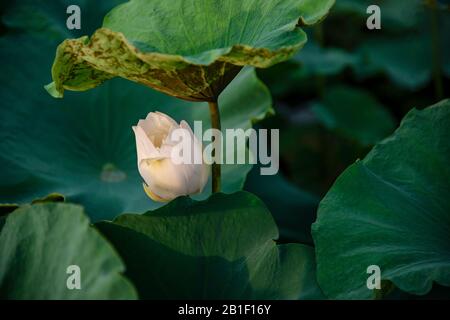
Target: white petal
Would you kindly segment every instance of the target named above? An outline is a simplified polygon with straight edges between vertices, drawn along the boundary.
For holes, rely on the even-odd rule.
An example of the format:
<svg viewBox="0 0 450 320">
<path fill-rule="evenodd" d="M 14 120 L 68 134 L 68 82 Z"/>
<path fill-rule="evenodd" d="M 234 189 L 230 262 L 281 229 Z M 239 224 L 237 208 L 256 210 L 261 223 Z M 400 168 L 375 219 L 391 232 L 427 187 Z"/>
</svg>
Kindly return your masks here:
<svg viewBox="0 0 450 320">
<path fill-rule="evenodd" d="M 209 166 L 204 163 L 198 164 L 183 164 L 177 165 L 172 162 L 171 157 L 172 149 L 180 142 L 172 140 L 172 131 L 178 129 L 183 129 L 188 131 L 191 142 L 191 153 L 196 154 L 197 159 L 203 160 L 203 151 L 201 142 L 195 136 L 187 121 L 181 121 L 180 126 L 171 117 L 159 112 L 153 112 L 148 114 L 147 119 L 139 121 L 137 127 L 133 127 L 136 137 L 136 142 L 138 154 L 138 168 L 140 173 L 146 184 L 144 188 L 147 194 L 156 201 L 169 201 L 179 196 L 187 195 L 201 192 L 208 180 L 209 172 Z"/>
<path fill-rule="evenodd" d="M 162 199 L 171 200 L 179 196 L 186 195 L 188 194 L 188 183 L 183 169 L 183 165 L 174 165 L 170 159 L 162 159 L 158 160 L 144 160 L 139 165 L 139 171 L 141 175 L 151 191 Z"/>
<path fill-rule="evenodd" d="M 138 126 L 133 126 L 132 128 L 135 134 L 138 163 L 138 164 L 144 159 L 151 159 L 160 158 L 160 154 L 158 150 L 156 149 L 151 141 L 147 136 L 142 128 Z"/>
<path fill-rule="evenodd" d="M 159 148 L 162 144 L 163 141 L 167 136 L 172 129 L 172 128 L 177 126 L 177 123 L 173 119 L 166 115 L 162 113 L 158 112 L 150 112 L 147 116 L 145 120 L 141 120 L 138 122 L 138 126 L 143 128 L 144 131 L 149 138 L 152 142 L 155 147 Z"/>
<path fill-rule="evenodd" d="M 172 118 L 166 114 L 157 111 L 153 113 L 158 116 L 158 118 L 161 123 L 165 123 L 165 125 L 172 126 L 178 126 L 177 122 Z"/>
<path fill-rule="evenodd" d="M 184 143 L 184 139 L 189 139 L 190 145 L 192 146 L 192 141 L 193 135 L 191 130 L 183 127 L 184 126 L 176 126 L 178 127 L 173 127 L 167 136 L 163 141 L 161 146 L 160 149 L 161 154 L 162 154 L 167 157 L 172 157 L 172 152 L 173 148 L 179 145 L 179 144 L 183 142 L 179 140 L 181 138 L 177 135 L 177 139 L 174 139 L 174 133 L 180 134 L 180 131 L 183 131 L 183 141 Z M 191 154 L 192 152 L 192 148 L 191 149 Z"/>
<path fill-rule="evenodd" d="M 196 154 L 197 159 L 201 159 L 202 163 L 200 164 L 193 164 L 185 166 L 186 175 L 187 175 L 190 182 L 189 187 L 189 194 L 198 193 L 202 191 L 208 180 L 209 176 L 209 167 L 203 160 L 203 150 L 201 142 L 197 138 L 194 134 L 191 128 L 187 122 L 183 120 L 180 124 L 180 127 L 184 129 L 189 131 L 192 139 L 193 139 L 192 147 L 192 151 L 193 155 Z"/>
</svg>

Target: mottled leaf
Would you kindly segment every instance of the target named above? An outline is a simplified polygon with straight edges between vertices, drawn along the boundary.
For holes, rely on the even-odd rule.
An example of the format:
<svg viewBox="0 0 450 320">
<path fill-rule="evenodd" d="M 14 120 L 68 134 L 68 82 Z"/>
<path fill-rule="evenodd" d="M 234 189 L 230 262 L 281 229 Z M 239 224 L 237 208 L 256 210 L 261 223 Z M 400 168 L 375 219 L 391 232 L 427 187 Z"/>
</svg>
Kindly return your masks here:
<svg viewBox="0 0 450 320">
<path fill-rule="evenodd" d="M 324 17 L 335 0 L 300 1 L 296 0 L 274 0 L 259 2 L 252 0 L 174 0 L 169 2 L 164 0 L 132 0 L 115 8 L 105 17 L 103 27 L 95 32 L 90 38 L 85 37 L 65 41 L 58 47 L 52 73 L 54 82 L 47 88 L 53 96 L 62 97 L 64 90 L 84 91 L 92 88 L 116 76 L 140 83 L 179 98 L 196 101 L 214 101 L 243 66 L 268 67 L 289 58 L 306 43 L 306 34 L 299 28 L 299 24 L 312 24 Z"/>
</svg>

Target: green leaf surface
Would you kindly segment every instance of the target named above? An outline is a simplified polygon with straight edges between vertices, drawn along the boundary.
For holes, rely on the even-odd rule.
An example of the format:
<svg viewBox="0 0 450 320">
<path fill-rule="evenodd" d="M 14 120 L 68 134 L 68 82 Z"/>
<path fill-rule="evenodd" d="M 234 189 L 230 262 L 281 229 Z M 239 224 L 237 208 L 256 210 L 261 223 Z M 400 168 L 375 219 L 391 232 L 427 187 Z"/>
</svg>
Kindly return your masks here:
<svg viewBox="0 0 450 320">
<path fill-rule="evenodd" d="M 125 270 L 121 260 L 112 247 L 96 230 L 89 226 L 89 221 L 79 206 L 64 204 L 56 204 L 47 203 L 19 208 L 7 217 L 0 234 L 0 297 L 4 299 L 135 299 L 137 294 L 130 282 L 120 274 Z M 72 265 L 77 265 L 80 269 L 80 289 L 68 289 L 67 284 L 68 277 L 73 273 L 67 274 L 67 268 Z"/>
<path fill-rule="evenodd" d="M 326 90 L 321 102 L 315 104 L 312 108 L 312 110 L 320 121 L 329 129 L 336 130 L 342 134 L 347 138 L 352 139 L 358 142 L 363 146 L 372 145 L 378 142 L 394 131 L 395 127 L 395 121 L 393 117 L 385 107 L 378 102 L 370 93 L 360 89 L 356 89 L 345 86 L 336 86 Z"/>
<path fill-rule="evenodd" d="M 266 176 L 260 175 L 259 168 L 255 166 L 246 179 L 245 190 L 253 193 L 263 200 L 270 210 L 276 222 L 280 232 L 280 240 L 284 242 L 297 242 L 305 244 L 312 245 L 313 242 L 310 230 L 311 224 L 315 221 L 317 208 L 320 199 L 313 195 L 298 188 L 287 180 L 281 173 L 271 176 Z"/>
<path fill-rule="evenodd" d="M 205 201 L 198 202 L 185 197 L 176 199 L 166 206 L 157 210 L 143 215 L 129 214 L 121 215 L 112 222 L 102 222 L 95 224 L 100 230 L 114 245 L 123 258 L 127 267 L 127 275 L 136 285 L 141 298 L 150 299 L 294 299 L 322 298 L 321 292 L 315 282 L 315 269 L 313 248 L 298 244 L 277 245 L 274 240 L 278 238 L 278 231 L 271 215 L 262 202 L 250 193 L 239 192 L 231 195 L 215 194 Z"/>
<path fill-rule="evenodd" d="M 53 202 L 65 202 L 65 197 L 62 195 L 57 193 L 53 193 L 41 198 L 39 198 L 32 201 L 31 204 L 35 204 Z"/>
<path fill-rule="evenodd" d="M 214 101 L 243 66 L 268 67 L 289 58 L 304 45 L 307 39 L 306 34 L 298 27 L 299 23 L 304 24 L 312 24 L 323 18 L 334 3 L 334 0 L 271 0 L 260 2 L 253 0 L 175 0 L 171 1 L 159 0 L 150 1 L 142 0 L 131 0 L 112 10 L 104 19 L 103 27 L 95 32 L 91 38 L 85 37 L 65 41 L 58 47 L 52 71 L 54 83 L 49 86 L 49 92 L 56 97 L 62 97 L 64 90 L 83 91 L 96 87 L 105 81 L 117 76 L 151 87 L 167 94 L 187 100 L 200 101 Z"/>
<path fill-rule="evenodd" d="M 20 207 L 19 205 L 15 204 L 2 203 L 1 205 L 0 203 L 0 217 L 6 216 L 7 215 Z"/>
<path fill-rule="evenodd" d="M 450 170 L 448 165 L 450 157 L 450 100 L 445 101 L 421 111 L 413 110 L 405 118 L 397 131 L 374 148 L 363 161 L 358 161 L 344 172 L 320 204 L 317 220 L 313 226 L 313 236 L 315 241 L 318 266 L 318 281 L 325 294 L 330 298 L 349 299 L 362 299 L 373 298 L 375 293 L 366 287 L 367 269 L 369 265 L 379 265 L 382 279 L 392 281 L 400 290 L 419 295 L 424 295 L 431 289 L 433 282 L 445 286 L 450 286 L 450 206 L 448 200 L 450 196 Z"/>
<path fill-rule="evenodd" d="M 360 75 L 365 76 L 373 74 L 375 72 L 384 72 L 395 83 L 410 90 L 413 90 L 424 86 L 431 80 L 432 66 L 430 62 L 432 58 L 432 52 L 430 37 L 417 37 L 417 35 L 411 35 L 399 39 L 385 38 L 386 39 L 379 38 L 365 41 L 363 45 L 359 48 L 361 55 L 365 56 L 369 63 L 361 67 L 361 70 L 357 71 Z"/>
<path fill-rule="evenodd" d="M 63 100 L 52 99 L 41 86 L 47 79 L 46 71 L 51 62 L 52 44 L 30 35 L 3 36 L 0 40 L 0 57 L 4 63 L 3 71 L 0 77 L 0 94 L 2 102 L 0 109 L 0 163 L 3 169 L 0 173 L 0 203 L 28 203 L 35 199 L 54 192 L 64 194 L 69 201 L 83 204 L 93 220 L 110 219 L 123 212 L 140 212 L 161 206 L 147 198 L 142 188 L 142 181 L 138 172 L 134 137 L 131 127 L 151 111 L 160 111 L 168 114 L 178 121 L 187 120 L 192 126 L 194 120 L 202 120 L 204 130 L 209 127 L 208 105 L 204 104 L 181 101 L 120 79 L 116 79 L 84 95 L 72 94 Z M 271 100 L 269 92 L 256 76 L 253 68 L 243 70 L 223 93 L 220 98 L 223 128 L 250 128 L 253 122 L 263 118 L 271 110 Z M 232 192 L 242 189 L 246 176 L 252 165 L 223 165 L 223 192 Z M 208 197 L 211 187 L 207 186 L 200 198 Z M 29 58 L 33 51 L 33 59 Z"/>
<path fill-rule="evenodd" d="M 32 200 L 30 204 L 48 203 L 57 202 L 65 202 L 65 198 L 62 194 L 53 193 L 44 197 Z M 0 203 L 0 216 L 5 216 L 10 213 L 19 208 L 20 208 L 20 204 L 10 203 Z"/>
<path fill-rule="evenodd" d="M 323 48 L 310 40 L 301 51 L 295 55 L 295 56 L 292 60 L 300 64 L 304 76 L 310 76 L 319 75 L 330 76 L 338 74 L 348 67 L 355 67 L 359 62 L 360 57 L 356 54 L 350 53 L 342 49 L 330 47 L 328 48 Z"/>
<path fill-rule="evenodd" d="M 0 215 L 0 233 L 6 221 L 6 216 L 2 215 Z"/>
<path fill-rule="evenodd" d="M 363 65 L 363 54 L 359 51 L 352 52 L 336 47 L 331 46 L 323 47 L 319 45 L 309 36 L 308 43 L 294 56 L 289 60 L 267 69 L 261 69 L 257 72 L 268 86 L 275 97 L 283 97 L 291 95 L 308 95 L 317 89 L 317 77 L 332 77 L 340 75 L 345 71 L 349 69 L 354 70 L 359 70 Z M 369 72 L 368 67 L 364 66 L 364 72 L 358 72 L 363 76 L 368 76 Z"/>
</svg>

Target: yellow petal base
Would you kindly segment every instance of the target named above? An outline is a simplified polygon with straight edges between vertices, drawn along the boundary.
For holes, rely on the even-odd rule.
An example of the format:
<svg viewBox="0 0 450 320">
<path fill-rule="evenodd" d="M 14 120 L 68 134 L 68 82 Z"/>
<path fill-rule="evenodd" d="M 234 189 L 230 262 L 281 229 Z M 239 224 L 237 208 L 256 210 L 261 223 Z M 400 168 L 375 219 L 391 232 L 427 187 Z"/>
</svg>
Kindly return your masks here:
<svg viewBox="0 0 450 320">
<path fill-rule="evenodd" d="M 157 195 L 151 191 L 149 187 L 144 183 L 143 182 L 143 186 L 144 190 L 148 196 L 149 197 L 153 200 L 157 202 L 168 202 L 168 200 L 162 198 Z"/>
</svg>

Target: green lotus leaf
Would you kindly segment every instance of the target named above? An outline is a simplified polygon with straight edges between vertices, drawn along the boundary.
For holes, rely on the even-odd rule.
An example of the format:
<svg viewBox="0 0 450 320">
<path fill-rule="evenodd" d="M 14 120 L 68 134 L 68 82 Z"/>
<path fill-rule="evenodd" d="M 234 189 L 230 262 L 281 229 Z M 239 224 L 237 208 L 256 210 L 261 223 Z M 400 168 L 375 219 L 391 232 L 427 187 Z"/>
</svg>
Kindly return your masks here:
<svg viewBox="0 0 450 320">
<path fill-rule="evenodd" d="M 346 70 L 350 69 L 354 71 L 361 69 L 363 55 L 359 52 L 350 52 L 340 48 L 331 46 L 323 47 L 318 44 L 308 35 L 308 43 L 295 55 L 289 60 L 267 69 L 262 69 L 258 70 L 258 74 L 267 85 L 274 96 L 282 98 L 291 95 L 306 95 L 318 90 L 318 79 L 324 76 L 331 77 L 341 74 Z"/>
<path fill-rule="evenodd" d="M 364 160 L 356 162 L 343 173 L 320 204 L 318 212 L 318 218 L 313 227 L 313 236 L 316 246 L 318 277 L 320 286 L 328 297 L 343 299 L 364 299 L 373 298 L 378 290 L 369 290 L 366 284 L 368 279 L 367 268 L 372 265 L 380 266 L 382 280 L 391 282 L 403 291 L 424 296 L 432 287 L 433 282 L 445 286 L 450 286 L 450 205 L 448 200 L 450 196 L 450 171 L 448 159 L 450 159 L 450 100 L 445 101 L 421 111 L 413 110 L 405 118 L 397 131 L 374 148 Z"/>
<path fill-rule="evenodd" d="M 16 204 L 10 204 L 4 203 L 6 204 L 0 204 L 0 217 L 6 216 L 8 214 L 19 208 L 20 206 Z"/>
<path fill-rule="evenodd" d="M 365 91 L 344 86 L 337 86 L 327 89 L 321 102 L 314 104 L 312 110 L 320 121 L 329 129 L 335 130 L 347 138 L 357 141 L 363 146 L 372 145 L 378 142 L 393 132 L 395 128 L 395 121 L 393 117 L 386 108 L 382 105 L 369 93 Z"/>
<path fill-rule="evenodd" d="M 298 26 L 302 24 L 312 24 L 323 18 L 334 3 L 334 0 L 274 0 L 259 2 L 252 0 L 175 0 L 171 1 L 159 0 L 132 0 L 112 10 L 104 19 L 103 27 L 99 29 L 90 37 L 66 40 L 59 45 L 52 71 L 53 83 L 46 87 L 54 97 L 62 97 L 64 90 L 83 91 L 93 88 L 114 77 L 121 77 L 148 86 L 172 96 L 193 101 L 215 101 L 223 90 L 233 79 L 243 66 L 266 67 L 288 59 L 303 46 L 307 39 L 306 35 Z"/>
<path fill-rule="evenodd" d="M 319 75 L 330 76 L 339 74 L 348 67 L 354 67 L 359 63 L 360 55 L 350 53 L 342 49 L 330 47 L 328 48 L 324 48 L 313 42 L 309 41 L 301 51 L 295 55 L 292 60 L 300 64 L 301 70 L 303 76 L 310 76 Z"/>
<path fill-rule="evenodd" d="M 386 39 L 379 38 L 365 41 L 358 49 L 362 56 L 366 57 L 367 63 L 357 72 L 364 77 L 370 76 L 376 73 L 384 73 L 396 84 L 410 90 L 414 90 L 425 86 L 431 80 L 432 72 L 432 65 L 430 62 L 432 59 L 432 49 L 430 43 L 429 37 L 417 37 L 417 35 L 403 37 L 400 39 L 384 38 Z"/>
<path fill-rule="evenodd" d="M 214 194 L 208 200 L 199 202 L 185 197 L 176 199 L 166 206 L 157 210 L 143 215 L 131 214 L 121 215 L 112 222 L 100 222 L 95 225 L 113 244 L 123 258 L 127 268 L 126 275 L 136 284 L 140 297 L 144 299 L 294 299 L 322 298 L 322 294 L 315 281 L 314 251 L 311 247 L 298 244 L 289 244 L 277 245 L 274 240 L 278 238 L 278 231 L 270 213 L 258 198 L 247 192 L 240 192 L 230 195 Z"/>
<path fill-rule="evenodd" d="M 63 195 L 56 193 L 52 193 L 42 198 L 36 199 L 31 202 L 33 204 L 45 203 L 52 202 L 65 202 L 65 198 Z"/>
<path fill-rule="evenodd" d="M 136 299 L 136 291 L 128 280 L 121 275 L 124 270 L 124 265 L 112 246 L 91 226 L 81 207 L 67 204 L 49 203 L 25 206 L 16 210 L 7 217 L 3 227 L 0 234 L 0 298 L 5 299 Z M 72 271 L 68 274 L 68 267 L 75 265 L 80 268 L 80 289 L 69 289 L 67 285 Z"/>
<path fill-rule="evenodd" d="M 35 199 L 31 202 L 31 204 L 35 204 L 53 202 L 63 202 L 65 201 L 65 197 L 63 195 L 55 193 L 53 193 L 41 198 Z M 0 205 L 0 216 L 6 215 L 10 213 L 19 208 L 20 208 L 20 204 L 3 203 L 1 204 Z"/>
<path fill-rule="evenodd" d="M 317 208 L 320 198 L 310 193 L 304 191 L 298 188 L 287 180 L 281 173 L 271 176 L 264 176 L 259 174 L 259 168 L 255 166 L 249 174 L 246 181 L 245 189 L 259 197 L 269 208 L 277 224 L 280 234 L 280 241 L 285 242 L 297 242 L 309 245 L 313 245 L 311 233 L 311 224 L 315 221 L 316 217 Z"/>
<path fill-rule="evenodd" d="M 115 79 L 84 95 L 70 94 L 63 100 L 52 99 L 41 86 L 47 77 L 46 71 L 51 62 L 52 43 L 30 35 L 8 35 L 0 39 L 0 57 L 4 63 L 3 71 L 0 77 L 0 94 L 2 102 L 0 109 L 0 166 L 0 203 L 29 203 L 35 199 L 55 192 L 65 195 L 69 201 L 83 204 L 92 220 L 111 219 L 121 212 L 141 212 L 161 206 L 148 198 L 142 189 L 142 180 L 138 172 L 134 137 L 131 127 L 151 111 L 161 111 L 168 114 L 178 121 L 186 120 L 193 126 L 193 120 L 203 121 L 203 130 L 209 127 L 208 106 L 204 103 L 181 101 L 122 79 Z M 263 118 L 267 113 L 272 112 L 270 94 L 264 85 L 258 80 L 253 69 L 245 68 L 220 96 L 222 124 L 223 128 L 250 128 L 253 122 Z M 223 165 L 222 191 L 234 192 L 242 189 L 246 175 L 253 165 Z M 212 189 L 208 185 L 199 198 L 206 198 Z M 33 59 L 29 58 L 33 51 Z"/>
</svg>

